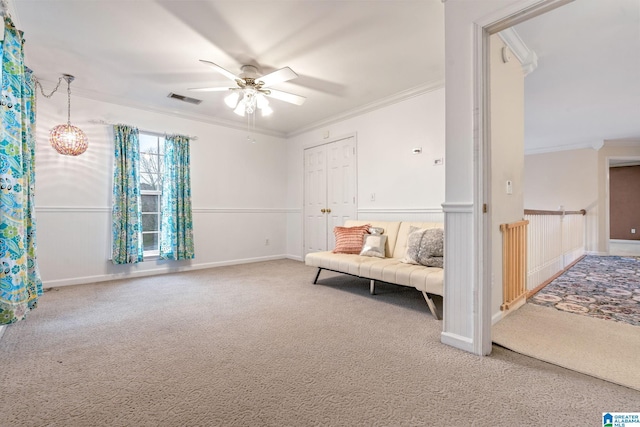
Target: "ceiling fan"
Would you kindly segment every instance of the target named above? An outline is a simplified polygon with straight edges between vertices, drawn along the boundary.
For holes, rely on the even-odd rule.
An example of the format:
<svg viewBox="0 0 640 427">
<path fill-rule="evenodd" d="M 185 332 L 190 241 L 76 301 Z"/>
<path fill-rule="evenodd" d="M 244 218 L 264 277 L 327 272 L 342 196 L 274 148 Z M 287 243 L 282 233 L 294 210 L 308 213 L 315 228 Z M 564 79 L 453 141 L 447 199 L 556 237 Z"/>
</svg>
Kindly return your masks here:
<svg viewBox="0 0 640 427">
<path fill-rule="evenodd" d="M 302 96 L 278 90 L 272 89 L 272 85 L 291 80 L 299 76 L 291 68 L 285 67 L 262 76 L 258 76 L 258 68 L 252 65 L 245 65 L 241 66 L 242 74 L 236 75 L 215 63 L 205 60 L 199 61 L 208 65 L 218 72 L 236 83 L 237 87 L 219 86 L 221 87 L 188 88 L 192 91 L 214 92 L 219 91 L 232 91 L 225 99 L 225 103 L 239 116 L 252 115 L 257 109 L 261 110 L 263 116 L 271 115 L 272 111 L 266 97 L 270 97 L 296 105 L 301 105 L 305 102 L 306 98 Z"/>
</svg>

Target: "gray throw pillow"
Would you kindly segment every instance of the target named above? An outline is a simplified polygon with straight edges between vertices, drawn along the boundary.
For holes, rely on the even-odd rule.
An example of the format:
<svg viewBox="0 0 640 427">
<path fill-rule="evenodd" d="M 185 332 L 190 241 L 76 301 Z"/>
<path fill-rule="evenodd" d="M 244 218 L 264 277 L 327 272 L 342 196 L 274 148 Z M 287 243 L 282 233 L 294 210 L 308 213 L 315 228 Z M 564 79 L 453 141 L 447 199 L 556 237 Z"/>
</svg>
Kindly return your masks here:
<svg viewBox="0 0 640 427">
<path fill-rule="evenodd" d="M 411 227 L 407 242 L 407 250 L 406 255 L 402 262 L 413 264 L 417 264 L 432 267 L 443 268 L 443 229 L 439 228 L 433 229 L 423 229 Z"/>
</svg>

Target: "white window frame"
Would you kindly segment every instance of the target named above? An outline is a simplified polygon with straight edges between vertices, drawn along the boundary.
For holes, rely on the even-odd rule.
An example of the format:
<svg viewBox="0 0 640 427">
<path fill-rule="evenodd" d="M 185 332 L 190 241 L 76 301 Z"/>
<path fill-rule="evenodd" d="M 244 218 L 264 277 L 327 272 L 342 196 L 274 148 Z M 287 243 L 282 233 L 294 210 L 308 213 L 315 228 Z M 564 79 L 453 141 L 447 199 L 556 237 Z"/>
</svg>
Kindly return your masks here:
<svg viewBox="0 0 640 427">
<path fill-rule="evenodd" d="M 160 245 L 160 234 L 162 202 L 162 158 L 164 155 L 163 149 L 164 145 L 164 136 L 147 132 L 139 131 L 140 139 L 149 139 L 153 138 L 156 142 L 157 154 L 153 153 L 149 153 L 140 148 L 140 188 L 141 200 L 143 196 L 157 196 L 156 211 L 145 211 L 142 202 L 140 207 L 143 220 L 142 221 L 143 252 L 145 259 L 151 257 L 158 257 Z M 150 156 L 157 155 L 159 168 L 156 172 L 143 171 L 144 167 L 144 156 Z M 144 215 L 157 214 L 157 229 L 150 231 L 144 229 Z M 157 175 L 156 189 L 143 189 L 143 174 L 148 174 Z M 157 234 L 157 244 L 155 248 L 150 250 L 146 249 L 144 243 L 144 236 L 151 234 Z"/>
</svg>

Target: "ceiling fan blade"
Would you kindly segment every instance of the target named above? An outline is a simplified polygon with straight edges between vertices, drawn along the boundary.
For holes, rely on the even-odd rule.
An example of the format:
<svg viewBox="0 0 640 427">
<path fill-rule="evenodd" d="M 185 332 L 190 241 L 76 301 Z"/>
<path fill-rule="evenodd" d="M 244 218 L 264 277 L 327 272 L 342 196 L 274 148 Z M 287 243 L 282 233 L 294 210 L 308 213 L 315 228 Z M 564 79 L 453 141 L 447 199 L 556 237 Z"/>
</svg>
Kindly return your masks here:
<svg viewBox="0 0 640 427">
<path fill-rule="evenodd" d="M 240 77 L 234 74 L 220 66 L 212 62 L 205 60 L 201 60 L 199 61 L 203 63 L 210 66 L 211 67 L 216 71 L 233 81 L 240 79 Z"/>
<path fill-rule="evenodd" d="M 283 101 L 300 106 L 305 103 L 306 97 L 272 89 L 268 89 L 270 93 L 267 96 Z"/>
<path fill-rule="evenodd" d="M 257 82 L 263 82 L 263 86 L 265 87 L 282 82 L 283 82 L 299 77 L 290 67 L 285 67 L 278 70 L 272 72 L 256 79 Z"/>
<path fill-rule="evenodd" d="M 208 92 L 227 91 L 232 90 L 232 88 L 226 87 L 206 87 L 202 88 L 188 88 L 187 90 L 191 91 L 202 92 Z"/>
</svg>

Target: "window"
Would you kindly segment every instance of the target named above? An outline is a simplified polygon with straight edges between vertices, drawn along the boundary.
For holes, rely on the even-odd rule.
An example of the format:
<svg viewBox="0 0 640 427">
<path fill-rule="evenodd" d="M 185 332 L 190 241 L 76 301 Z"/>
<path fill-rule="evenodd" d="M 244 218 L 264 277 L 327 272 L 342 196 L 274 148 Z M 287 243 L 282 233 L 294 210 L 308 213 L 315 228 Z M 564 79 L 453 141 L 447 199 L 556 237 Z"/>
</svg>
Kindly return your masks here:
<svg viewBox="0 0 640 427">
<path fill-rule="evenodd" d="M 139 137 L 140 163 L 140 180 L 142 220 L 142 232 L 144 256 L 158 256 L 159 252 L 161 213 L 162 179 L 163 156 L 164 138 L 146 133 L 140 132 Z"/>
</svg>

